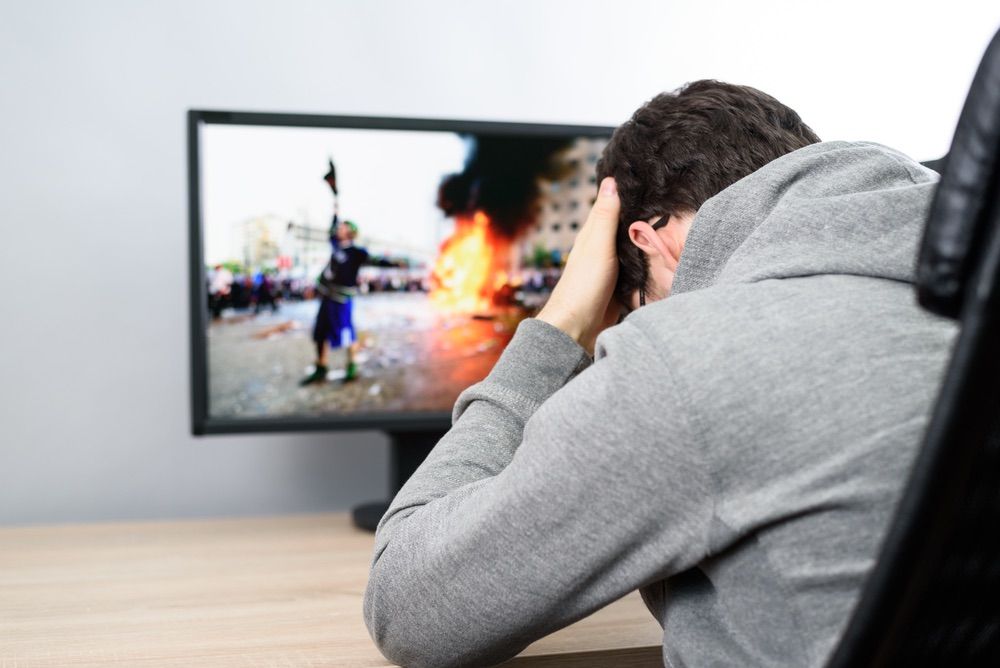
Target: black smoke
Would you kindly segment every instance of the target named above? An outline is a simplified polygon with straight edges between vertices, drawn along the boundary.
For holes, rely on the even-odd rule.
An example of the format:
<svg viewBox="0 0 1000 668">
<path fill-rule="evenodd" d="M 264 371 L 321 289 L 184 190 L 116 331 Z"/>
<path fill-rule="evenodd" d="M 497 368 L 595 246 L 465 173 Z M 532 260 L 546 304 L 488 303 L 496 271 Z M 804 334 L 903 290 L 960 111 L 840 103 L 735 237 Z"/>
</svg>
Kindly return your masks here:
<svg viewBox="0 0 1000 668">
<path fill-rule="evenodd" d="M 463 172 L 445 176 L 440 184 L 437 204 L 447 216 L 451 216 L 481 210 L 489 216 L 495 229 L 511 238 L 535 220 L 534 205 L 539 196 L 538 179 L 556 180 L 563 176 L 562 171 L 567 168 L 553 159 L 556 154 L 569 146 L 572 140 L 545 137 L 482 135 L 466 135 L 470 149 Z"/>
</svg>

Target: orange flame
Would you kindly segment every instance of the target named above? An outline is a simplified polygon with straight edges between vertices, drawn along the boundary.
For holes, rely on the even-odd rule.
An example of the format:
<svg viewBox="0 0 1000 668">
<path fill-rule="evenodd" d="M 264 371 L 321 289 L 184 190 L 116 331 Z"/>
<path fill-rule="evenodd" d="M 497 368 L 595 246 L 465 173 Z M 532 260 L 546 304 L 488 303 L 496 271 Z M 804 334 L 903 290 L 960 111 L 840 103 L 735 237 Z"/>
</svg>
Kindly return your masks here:
<svg viewBox="0 0 1000 668">
<path fill-rule="evenodd" d="M 431 299 L 434 304 L 443 309 L 454 312 L 479 312 L 491 310 L 494 304 L 494 294 L 507 283 L 510 257 L 510 241 L 493 230 L 488 216 L 480 210 L 471 216 L 461 215 L 456 217 L 454 234 L 442 243 L 437 259 L 431 273 Z"/>
</svg>

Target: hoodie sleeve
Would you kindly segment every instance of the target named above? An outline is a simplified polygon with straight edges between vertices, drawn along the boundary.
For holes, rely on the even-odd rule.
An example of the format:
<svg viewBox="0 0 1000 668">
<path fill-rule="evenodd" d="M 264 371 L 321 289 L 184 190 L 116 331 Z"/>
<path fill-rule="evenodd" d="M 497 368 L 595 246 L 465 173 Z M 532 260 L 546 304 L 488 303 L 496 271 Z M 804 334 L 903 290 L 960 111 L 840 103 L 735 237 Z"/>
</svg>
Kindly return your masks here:
<svg viewBox="0 0 1000 668">
<path fill-rule="evenodd" d="M 374 559 L 363 605 L 368 630 L 386 658 L 406 666 L 484 666 L 510 659 L 535 640 L 576 621 L 632 591 L 697 563 L 706 553 L 712 507 L 709 475 L 689 426 L 687 410 L 662 358 L 643 332 L 628 321 L 603 333 L 597 343 L 597 361 L 591 365 L 585 351 L 558 329 L 536 319 L 525 320 L 487 379 L 463 392 L 455 406 L 453 426 L 395 498 L 377 531 Z"/>
</svg>

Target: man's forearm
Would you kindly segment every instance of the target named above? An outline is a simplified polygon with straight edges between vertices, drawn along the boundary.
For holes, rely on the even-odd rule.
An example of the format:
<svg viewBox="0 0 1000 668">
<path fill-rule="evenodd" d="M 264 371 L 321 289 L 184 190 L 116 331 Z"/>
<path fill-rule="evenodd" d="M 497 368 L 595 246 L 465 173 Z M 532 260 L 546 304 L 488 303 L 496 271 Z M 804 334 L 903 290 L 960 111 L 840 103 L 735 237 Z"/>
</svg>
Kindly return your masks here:
<svg viewBox="0 0 1000 668">
<path fill-rule="evenodd" d="M 592 362 L 586 352 L 563 332 L 543 322 L 532 319 L 523 322 L 487 379 L 463 392 L 455 406 L 452 427 L 394 499 L 378 530 L 371 574 L 365 601 L 365 614 L 370 632 L 386 656 L 409 665 L 449 665 L 456 658 L 451 654 L 459 649 L 463 655 L 502 660 L 495 652 L 516 653 L 519 649 L 517 637 L 490 638 L 488 634 L 475 634 L 475 641 L 461 642 L 458 638 L 438 639 L 424 637 L 428 630 L 420 618 L 429 612 L 422 605 L 428 590 L 444 593 L 451 581 L 450 567 L 433 565 L 460 546 L 448 545 L 449 527 L 441 527 L 440 534 L 428 534 L 424 523 L 415 523 L 408 517 L 430 503 L 453 506 L 469 499 L 481 484 L 488 484 L 509 465 L 522 441 L 525 423 L 542 403 Z M 460 610 L 439 611 L 438 616 L 461 614 Z M 390 545 L 395 550 L 380 562 L 380 558 Z M 486 564 L 465 563 L 468 568 L 490 567 Z M 437 510 L 447 516 L 451 512 L 438 505 Z M 455 628 L 442 620 L 442 628 Z M 473 519 L 462 511 L 457 516 Z"/>
<path fill-rule="evenodd" d="M 577 375 L 590 361 L 585 352 L 560 331 L 535 319 L 525 322 L 487 379 L 463 394 L 456 407 L 456 424 L 397 496 L 376 537 L 376 552 L 363 606 L 369 631 L 386 657 L 407 666 L 488 666 L 509 659 L 533 641 L 583 617 L 644 584 L 689 567 L 704 555 L 712 505 L 705 496 L 711 487 L 700 448 L 694 447 L 685 421 L 678 422 L 669 439 L 663 439 L 660 413 L 646 409 L 651 395 L 664 406 L 680 406 L 682 401 L 665 371 L 670 366 L 641 330 L 626 323 L 605 332 L 597 349 L 600 360 Z"/>
<path fill-rule="evenodd" d="M 527 319 L 520 324 L 513 338 L 487 378 L 463 392 L 456 403 L 453 413 L 453 427 L 439 442 L 424 463 L 398 493 L 380 525 L 377 546 L 385 545 L 391 531 L 386 530 L 399 510 L 427 503 L 458 487 L 499 473 L 509 462 L 521 442 L 524 425 L 540 404 L 593 361 L 584 349 L 556 327 L 535 319 Z"/>
</svg>

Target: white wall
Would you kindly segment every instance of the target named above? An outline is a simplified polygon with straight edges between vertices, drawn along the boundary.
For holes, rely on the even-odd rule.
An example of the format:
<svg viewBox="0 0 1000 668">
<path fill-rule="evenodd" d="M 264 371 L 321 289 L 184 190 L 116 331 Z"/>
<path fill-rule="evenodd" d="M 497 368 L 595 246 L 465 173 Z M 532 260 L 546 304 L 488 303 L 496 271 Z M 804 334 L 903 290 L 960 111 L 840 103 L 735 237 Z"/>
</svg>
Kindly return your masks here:
<svg viewBox="0 0 1000 668">
<path fill-rule="evenodd" d="M 0 243 L 0 524 L 334 510 L 386 492 L 387 443 L 379 433 L 198 437 L 189 435 L 184 114 L 189 107 L 617 124 L 652 94 L 696 78 L 713 77 L 757 86 L 796 108 L 823 138 L 868 139 L 890 144 L 924 160 L 944 153 L 974 68 L 1000 20 L 1000 4 L 887 2 L 791 3 L 631 2 L 394 2 L 298 1 L 4 2 L 0 11 L 0 219 L 4 229 Z"/>
</svg>

